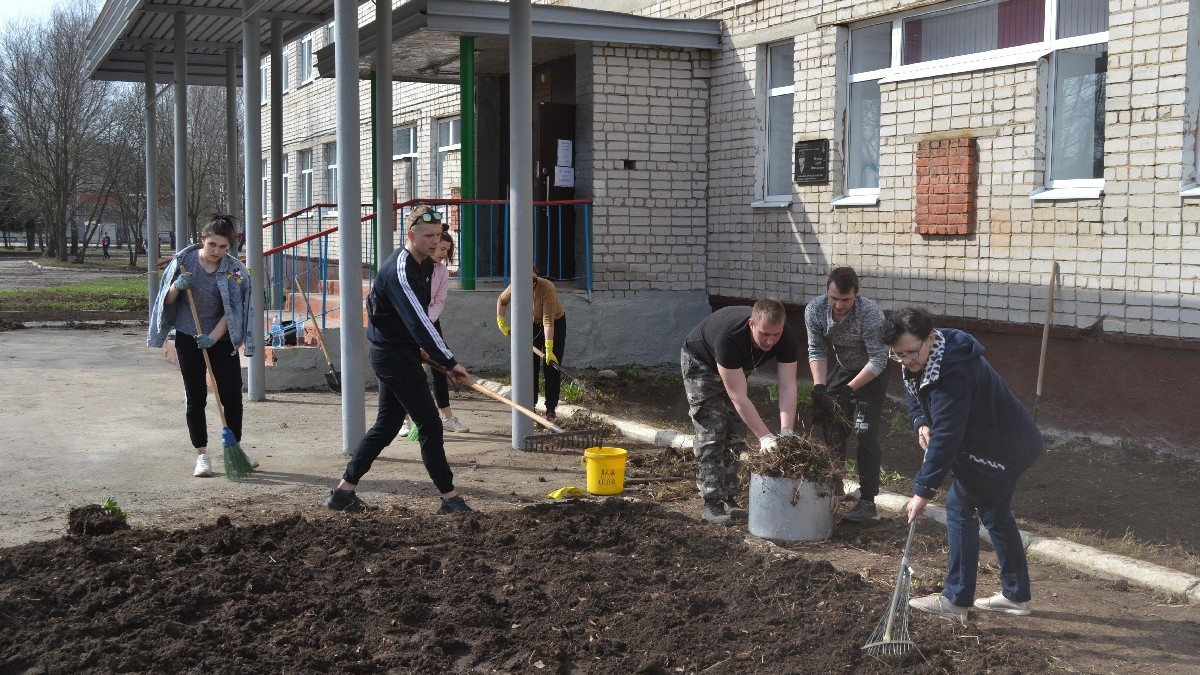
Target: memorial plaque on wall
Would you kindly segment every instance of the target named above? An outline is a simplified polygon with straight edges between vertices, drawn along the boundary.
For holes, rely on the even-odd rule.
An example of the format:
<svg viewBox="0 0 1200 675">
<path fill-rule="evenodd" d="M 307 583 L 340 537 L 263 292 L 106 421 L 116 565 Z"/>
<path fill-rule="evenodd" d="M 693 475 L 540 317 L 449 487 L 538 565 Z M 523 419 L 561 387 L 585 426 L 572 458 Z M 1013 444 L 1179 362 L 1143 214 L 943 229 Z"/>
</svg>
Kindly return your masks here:
<svg viewBox="0 0 1200 675">
<path fill-rule="evenodd" d="M 795 143 L 794 182 L 800 184 L 807 184 L 828 183 L 829 179 L 828 161 L 829 157 L 829 142 L 827 138 L 818 140 L 802 141 Z"/>
</svg>

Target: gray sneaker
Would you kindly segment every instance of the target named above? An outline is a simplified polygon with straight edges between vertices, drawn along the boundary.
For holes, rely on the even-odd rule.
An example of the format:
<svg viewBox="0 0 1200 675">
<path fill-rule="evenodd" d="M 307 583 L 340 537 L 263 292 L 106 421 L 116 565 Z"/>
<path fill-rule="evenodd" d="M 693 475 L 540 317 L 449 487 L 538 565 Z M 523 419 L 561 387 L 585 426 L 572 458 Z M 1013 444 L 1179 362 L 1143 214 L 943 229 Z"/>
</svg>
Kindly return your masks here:
<svg viewBox="0 0 1200 675">
<path fill-rule="evenodd" d="M 444 431 L 465 433 L 470 431 L 469 427 L 459 421 L 455 415 L 441 420 Z"/>
<path fill-rule="evenodd" d="M 701 516 L 704 521 L 718 525 L 729 525 L 733 522 L 731 516 L 727 513 L 725 504 L 720 499 L 707 499 L 703 504 Z"/>
<path fill-rule="evenodd" d="M 331 510 L 339 511 L 349 513 L 362 513 L 377 510 L 376 506 L 369 505 L 362 501 L 357 495 L 355 491 L 348 490 L 335 489 L 331 491 L 330 496 L 326 501 L 326 507 Z"/>
<path fill-rule="evenodd" d="M 880 518 L 874 501 L 870 501 L 860 498 L 855 506 L 841 517 L 844 521 L 855 522 L 867 522 L 878 521 Z"/>
<path fill-rule="evenodd" d="M 732 521 L 741 522 L 748 520 L 748 511 L 737 503 L 734 499 L 731 498 L 724 501 L 725 513 L 730 517 Z"/>
<path fill-rule="evenodd" d="M 974 606 L 979 609 L 995 612 L 999 612 L 1016 616 L 1027 616 L 1031 614 L 1031 610 L 1028 602 L 1019 602 L 1013 601 L 1003 596 L 1003 594 L 997 594 L 991 597 L 978 599 L 974 602 Z"/>
<path fill-rule="evenodd" d="M 968 608 L 955 605 L 939 593 L 909 600 L 909 606 L 913 609 L 932 614 L 951 621 L 957 621 L 965 626 L 968 614 Z"/>
</svg>

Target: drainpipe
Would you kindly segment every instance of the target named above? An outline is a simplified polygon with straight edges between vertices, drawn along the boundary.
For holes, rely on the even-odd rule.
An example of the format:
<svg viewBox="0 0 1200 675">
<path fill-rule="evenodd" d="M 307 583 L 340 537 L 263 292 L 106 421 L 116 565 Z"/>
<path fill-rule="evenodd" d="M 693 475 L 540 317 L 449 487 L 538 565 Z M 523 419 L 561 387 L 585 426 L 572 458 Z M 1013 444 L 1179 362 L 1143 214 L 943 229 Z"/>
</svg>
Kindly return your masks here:
<svg viewBox="0 0 1200 675">
<path fill-rule="evenodd" d="M 475 105 L 474 43 L 473 36 L 461 36 L 460 41 L 460 74 L 461 164 L 461 196 L 463 200 L 476 199 L 476 128 Z M 474 290 L 477 276 L 476 225 L 475 205 L 464 204 L 462 210 L 459 250 L 460 264 L 459 268 L 460 286 L 463 290 Z"/>
</svg>

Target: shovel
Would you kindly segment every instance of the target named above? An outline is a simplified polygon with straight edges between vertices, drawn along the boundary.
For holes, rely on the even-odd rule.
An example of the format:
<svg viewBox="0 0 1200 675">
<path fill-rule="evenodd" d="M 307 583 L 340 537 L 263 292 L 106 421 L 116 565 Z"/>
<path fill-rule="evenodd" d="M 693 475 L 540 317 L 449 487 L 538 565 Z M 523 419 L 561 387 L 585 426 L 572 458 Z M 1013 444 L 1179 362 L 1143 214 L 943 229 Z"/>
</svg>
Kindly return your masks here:
<svg viewBox="0 0 1200 675">
<path fill-rule="evenodd" d="M 308 318 L 316 330 L 318 343 L 325 357 L 329 369 L 325 376 L 326 383 L 330 390 L 335 393 L 341 393 L 340 378 L 333 364 L 332 360 L 328 351 L 318 322 L 316 321 L 306 296 L 300 284 L 300 278 L 297 276 L 294 281 L 296 291 L 300 294 L 305 306 Z"/>
</svg>

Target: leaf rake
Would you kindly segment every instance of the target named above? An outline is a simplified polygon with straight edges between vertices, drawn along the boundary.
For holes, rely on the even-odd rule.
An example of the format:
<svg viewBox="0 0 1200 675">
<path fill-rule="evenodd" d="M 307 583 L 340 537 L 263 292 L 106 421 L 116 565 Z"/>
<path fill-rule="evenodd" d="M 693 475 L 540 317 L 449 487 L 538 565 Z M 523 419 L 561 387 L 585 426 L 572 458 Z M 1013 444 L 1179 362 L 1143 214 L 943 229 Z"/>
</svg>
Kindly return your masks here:
<svg viewBox="0 0 1200 675">
<path fill-rule="evenodd" d="M 904 548 L 896 583 L 887 613 L 882 618 L 866 644 L 862 648 L 867 654 L 883 656 L 904 656 L 915 646 L 911 639 L 908 626 L 910 614 L 908 604 L 911 586 L 911 578 L 913 571 L 909 565 L 908 552 L 914 536 L 916 525 L 915 519 L 910 525 L 907 540 Z"/>
</svg>

